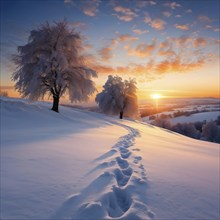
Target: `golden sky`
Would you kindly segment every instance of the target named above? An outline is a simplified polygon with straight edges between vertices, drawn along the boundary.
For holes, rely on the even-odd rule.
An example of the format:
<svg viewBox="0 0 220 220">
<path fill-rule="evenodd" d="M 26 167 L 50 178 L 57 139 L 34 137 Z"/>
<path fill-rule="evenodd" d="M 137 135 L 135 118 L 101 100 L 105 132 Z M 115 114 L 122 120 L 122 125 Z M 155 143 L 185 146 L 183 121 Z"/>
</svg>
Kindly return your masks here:
<svg viewBox="0 0 220 220">
<path fill-rule="evenodd" d="M 148 99 L 152 93 L 159 93 L 164 97 L 219 97 L 219 74 L 220 70 L 219 63 L 219 0 L 205 1 L 198 0 L 188 1 L 179 1 L 136 0 L 131 1 L 123 0 L 118 1 L 112 0 L 94 0 L 86 1 L 71 0 L 55 1 L 51 0 L 45 1 L 1 1 L 1 83 L 1 91 L 8 91 L 10 96 L 19 96 L 13 89 L 14 82 L 11 82 L 11 75 L 15 68 L 10 56 L 16 53 L 17 46 L 27 43 L 29 31 L 46 21 L 52 22 L 66 18 L 70 25 L 82 34 L 85 38 L 85 50 L 88 55 L 87 63 L 98 72 L 99 78 L 95 80 L 99 92 L 108 75 L 119 75 L 125 78 L 136 78 L 138 89 L 138 99 Z"/>
</svg>

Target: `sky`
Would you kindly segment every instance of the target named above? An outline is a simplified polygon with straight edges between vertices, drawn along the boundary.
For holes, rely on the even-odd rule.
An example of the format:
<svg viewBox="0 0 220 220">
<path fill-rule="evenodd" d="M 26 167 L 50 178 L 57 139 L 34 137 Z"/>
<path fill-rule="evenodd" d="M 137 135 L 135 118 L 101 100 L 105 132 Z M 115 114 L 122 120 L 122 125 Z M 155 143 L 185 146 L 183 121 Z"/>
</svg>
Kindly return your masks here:
<svg viewBox="0 0 220 220">
<path fill-rule="evenodd" d="M 99 91 L 109 75 L 119 75 L 125 78 L 136 78 L 138 89 L 138 96 L 140 100 L 148 99 L 153 93 L 159 93 L 164 97 L 172 98 L 193 97 L 220 97 L 219 36 L 219 14 L 220 0 L 184 0 L 180 1 L 158 0 L 1 0 L 1 90 L 8 91 L 10 95 L 17 96 L 13 88 L 14 82 L 11 81 L 11 76 L 16 67 L 13 63 L 11 57 L 17 52 L 17 47 L 27 43 L 30 32 L 46 21 L 53 22 L 66 19 L 70 26 L 83 35 L 85 43 L 86 53 L 90 54 L 90 60 L 99 77 L 95 81 Z"/>
</svg>

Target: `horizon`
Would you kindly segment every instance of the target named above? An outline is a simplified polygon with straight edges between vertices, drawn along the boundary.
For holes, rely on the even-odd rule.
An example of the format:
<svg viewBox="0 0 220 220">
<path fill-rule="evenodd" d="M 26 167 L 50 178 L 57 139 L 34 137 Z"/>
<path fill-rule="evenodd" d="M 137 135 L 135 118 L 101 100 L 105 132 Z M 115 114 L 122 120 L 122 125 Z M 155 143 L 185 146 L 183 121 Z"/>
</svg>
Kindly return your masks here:
<svg viewBox="0 0 220 220">
<path fill-rule="evenodd" d="M 67 19 L 67 22 L 85 37 L 86 52 L 91 55 L 91 62 L 95 62 L 94 69 L 98 72 L 99 78 L 94 80 L 99 92 L 109 75 L 119 75 L 125 79 L 131 77 L 137 80 L 139 102 L 150 99 L 153 94 L 160 94 L 162 99 L 191 98 L 220 98 L 220 92 L 219 83 L 220 79 L 219 72 L 219 4 L 219 0 L 203 1 L 196 0 L 192 2 L 180 1 L 119 1 L 102 1 L 98 0 L 88 1 L 63 0 L 55 1 L 50 0 L 45 2 L 39 1 L 3 1 L 1 3 L 1 12 L 2 16 L 1 23 L 1 91 L 7 91 L 10 97 L 19 97 L 18 93 L 14 91 L 13 83 L 10 79 L 15 67 L 11 60 L 11 56 L 16 53 L 17 46 L 26 44 L 30 30 L 37 28 L 40 24 L 46 21 L 52 22 Z"/>
</svg>

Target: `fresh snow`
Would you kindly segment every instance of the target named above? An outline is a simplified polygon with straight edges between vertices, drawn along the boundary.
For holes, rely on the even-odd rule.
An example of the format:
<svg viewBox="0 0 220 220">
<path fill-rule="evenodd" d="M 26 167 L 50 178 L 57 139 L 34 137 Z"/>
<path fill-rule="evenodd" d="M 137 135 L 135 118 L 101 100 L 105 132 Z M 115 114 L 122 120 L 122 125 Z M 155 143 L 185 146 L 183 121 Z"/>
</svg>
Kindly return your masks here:
<svg viewBox="0 0 220 220">
<path fill-rule="evenodd" d="M 197 121 L 202 122 L 207 121 L 205 122 L 214 121 L 216 120 L 219 115 L 220 117 L 220 111 L 212 111 L 208 112 L 201 112 L 193 114 L 189 116 L 182 116 L 171 118 L 166 119 L 169 120 L 173 125 L 179 123 L 190 123 L 199 122 Z M 142 120 L 145 122 L 151 123 L 154 120 L 150 120 L 148 115 L 147 117 L 143 117 Z M 159 116 L 165 113 L 161 113 L 157 115 Z M 167 112 L 166 113 L 167 115 Z"/>
<path fill-rule="evenodd" d="M 174 118 L 169 119 L 172 124 L 183 123 L 187 123 L 201 121 L 199 122 L 208 121 L 206 122 L 213 120 L 213 121 L 217 119 L 218 116 L 220 116 L 220 111 L 215 111 L 211 112 L 206 112 L 196 113 L 189 116 L 182 116 Z"/>
<path fill-rule="evenodd" d="M 162 129 L 150 125 L 143 122 L 123 120 L 88 111 L 65 107 L 60 107 L 60 113 L 56 113 L 50 110 L 51 103 L 40 102 L 32 103 L 19 99 L 1 98 L 1 219 L 167 219 L 171 220 L 176 219 L 219 219 L 219 145 L 196 140 Z"/>
</svg>

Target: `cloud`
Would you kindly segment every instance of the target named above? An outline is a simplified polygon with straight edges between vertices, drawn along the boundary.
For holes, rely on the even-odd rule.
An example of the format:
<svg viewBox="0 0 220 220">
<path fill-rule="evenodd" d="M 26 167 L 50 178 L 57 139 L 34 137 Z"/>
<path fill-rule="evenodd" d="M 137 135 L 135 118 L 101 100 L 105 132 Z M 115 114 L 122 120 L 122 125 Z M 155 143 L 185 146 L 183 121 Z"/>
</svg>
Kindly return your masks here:
<svg viewBox="0 0 220 220">
<path fill-rule="evenodd" d="M 153 62 L 151 61 L 147 62 L 149 63 L 143 64 L 132 64 L 125 66 L 118 66 L 114 67 L 105 65 L 99 63 L 94 65 L 93 66 L 92 68 L 97 71 L 99 75 L 107 75 L 111 74 L 112 75 L 116 74 L 120 76 L 123 75 L 129 76 L 133 77 L 135 74 L 135 78 L 136 76 L 138 81 L 138 79 L 143 79 L 144 76 L 145 81 L 150 81 L 154 80 L 159 77 L 157 76 L 153 73 L 151 71 L 153 68 Z"/>
<path fill-rule="evenodd" d="M 192 13 L 192 10 L 190 9 L 188 9 L 184 12 L 188 13 Z"/>
<path fill-rule="evenodd" d="M 195 47 L 195 49 L 199 47 L 204 47 L 208 46 L 213 45 L 213 42 L 216 42 L 216 39 L 208 38 L 198 37 L 182 36 L 178 38 L 171 38 L 161 43 L 162 46 L 162 44 L 167 45 L 169 45 L 169 47 L 176 47 L 180 50 L 182 51 L 190 49 L 193 50 Z"/>
<path fill-rule="evenodd" d="M 150 24 L 152 20 L 149 14 L 147 13 L 145 13 L 144 21 L 146 24 Z"/>
<path fill-rule="evenodd" d="M 122 34 L 124 35 L 119 35 L 115 40 L 119 42 L 127 42 L 136 41 L 140 38 L 137 37 L 134 37 L 130 35 L 126 34 Z"/>
<path fill-rule="evenodd" d="M 124 48 L 126 51 L 128 56 L 133 56 L 142 59 L 136 59 L 142 63 L 134 63 L 130 62 L 128 65 L 116 66 L 106 65 L 102 63 L 97 63 L 97 58 L 91 62 L 91 67 L 95 69 L 98 73 L 103 75 L 112 74 L 123 75 L 129 76 L 136 75 L 138 79 L 146 79 L 146 81 L 154 80 L 162 77 L 168 74 L 188 73 L 198 69 L 202 68 L 204 64 L 211 62 L 217 58 L 217 54 L 213 53 L 213 54 L 206 52 L 206 49 L 209 45 L 213 47 L 217 44 L 219 44 L 219 40 L 213 38 L 209 38 L 195 37 L 195 35 L 190 36 L 172 37 L 167 37 L 163 42 L 158 42 L 158 39 L 153 39 L 150 44 L 141 43 L 136 46 L 132 46 L 131 44 L 133 37 L 129 35 L 119 35 L 116 39 L 112 39 L 112 44 L 108 47 L 102 48 L 99 53 L 103 60 L 108 61 L 113 55 L 112 53 L 115 45 L 119 42 L 125 42 Z M 148 62 L 143 63 L 147 57 Z"/>
<path fill-rule="evenodd" d="M 131 42 L 136 41 L 140 38 L 136 37 L 134 37 L 130 35 L 126 34 L 122 34 L 124 35 L 120 35 L 114 39 L 111 39 L 111 44 L 110 42 L 109 46 L 104 47 L 98 51 L 99 56 L 100 56 L 103 61 L 109 61 L 113 56 L 113 52 L 112 54 L 113 49 L 117 47 L 119 43 Z"/>
<path fill-rule="evenodd" d="M 204 38 L 200 37 L 195 39 L 194 38 L 193 44 L 195 48 L 201 47 L 205 47 L 207 44 L 207 40 Z"/>
<path fill-rule="evenodd" d="M 74 22 L 70 22 L 70 25 L 74 27 L 72 28 L 77 28 L 82 29 L 86 27 L 86 23 L 78 21 Z"/>
<path fill-rule="evenodd" d="M 161 62 L 155 66 L 155 73 L 158 74 L 176 73 L 180 73 L 189 72 L 202 67 L 204 65 L 205 61 L 204 59 L 200 59 L 195 61 L 189 62 L 184 62 L 179 58 L 181 57 L 176 57 L 175 59 L 171 60 L 165 60 Z"/>
<path fill-rule="evenodd" d="M 153 19 L 151 19 L 150 15 L 147 13 L 145 13 L 144 22 L 153 28 L 157 30 L 161 30 L 165 29 L 166 22 L 163 20 L 159 18 Z"/>
<path fill-rule="evenodd" d="M 182 37 L 175 38 L 171 38 L 169 39 L 173 45 L 174 44 L 179 48 L 185 49 L 192 46 L 191 44 L 192 42 L 192 38 L 188 36 L 180 36 Z"/>
<path fill-rule="evenodd" d="M 145 78 L 145 81 L 152 81 L 157 79 L 160 78 L 165 75 L 173 73 L 177 74 L 180 73 L 185 73 L 193 71 L 200 68 L 206 63 L 206 59 L 202 58 L 193 61 L 187 62 L 186 62 L 179 57 L 178 56 L 172 59 L 166 59 L 160 62 L 156 62 L 152 60 L 149 61 L 144 64 L 131 64 L 124 66 L 118 66 L 114 67 L 105 65 L 98 63 L 93 64 L 92 68 L 97 71 L 99 75 L 107 75 L 111 74 L 124 75 L 129 75 L 134 76 L 134 75 L 138 78 L 140 77 Z"/>
<path fill-rule="evenodd" d="M 212 21 L 209 17 L 202 15 L 200 16 L 198 16 L 198 20 L 205 23 L 210 23 Z"/>
<path fill-rule="evenodd" d="M 220 30 L 220 28 L 211 26 L 212 25 L 205 25 L 205 29 L 209 29 L 215 32 L 219 32 Z"/>
<path fill-rule="evenodd" d="M 113 48 L 109 47 L 106 47 L 102 48 L 102 49 L 98 51 L 98 53 L 103 61 L 108 61 L 113 57 L 113 53 L 112 52 Z"/>
<path fill-rule="evenodd" d="M 169 58 L 177 55 L 176 54 L 176 53 L 173 48 L 174 48 L 173 43 L 170 39 L 168 41 L 168 39 L 160 43 L 159 48 L 158 55 L 163 57 L 167 57 Z"/>
<path fill-rule="evenodd" d="M 159 47 L 161 51 L 162 50 L 167 49 L 171 46 L 171 44 L 169 40 L 164 40 L 166 41 L 161 42 Z"/>
<path fill-rule="evenodd" d="M 163 5 L 170 8 L 173 10 L 179 7 L 180 7 L 182 6 L 178 3 L 174 2 L 168 2 Z"/>
<path fill-rule="evenodd" d="M 140 35 L 145 34 L 143 33 L 148 33 L 150 31 L 147 30 L 135 29 L 133 30 L 132 30 L 135 34 Z"/>
<path fill-rule="evenodd" d="M 143 7 L 147 6 L 147 2 L 142 0 L 137 0 L 136 3 L 137 7 L 140 8 L 145 8 Z"/>
<path fill-rule="evenodd" d="M 94 16 L 96 16 L 96 14 L 98 11 L 99 4 L 102 2 L 99 0 L 92 0 L 83 2 L 84 3 L 82 7 L 82 10 L 85 15 L 93 17 Z"/>
<path fill-rule="evenodd" d="M 176 56 L 176 54 L 173 50 L 169 49 L 165 50 L 160 50 L 158 53 L 158 55 L 163 56 L 169 57 Z"/>
<path fill-rule="evenodd" d="M 181 25 L 175 24 L 175 26 L 177 29 L 184 30 L 189 30 L 189 25 Z"/>
<path fill-rule="evenodd" d="M 157 44 L 156 46 L 156 39 L 153 39 L 152 44 L 141 44 L 137 45 L 134 49 L 132 48 L 130 48 L 130 46 L 126 48 L 129 56 L 135 56 L 141 58 L 149 57 L 152 56 L 153 53 L 156 48 Z"/>
<path fill-rule="evenodd" d="M 179 18 L 183 16 L 179 14 L 178 14 L 174 17 Z"/>
<path fill-rule="evenodd" d="M 153 6 L 157 4 L 157 2 L 155 1 L 149 0 L 151 1 L 140 0 L 136 0 L 137 6 L 138 8 L 142 8 L 148 6 Z"/>
<path fill-rule="evenodd" d="M 137 17 L 137 14 L 130 9 L 122 6 L 115 6 L 114 9 L 115 13 L 116 12 L 120 14 L 115 14 L 118 19 L 124 21 L 128 22 L 131 21 L 136 17 Z"/>
<path fill-rule="evenodd" d="M 88 16 L 92 17 L 96 16 L 97 12 L 98 12 L 98 8 L 101 2 L 101 0 L 82 0 L 84 1 L 76 0 L 64 0 L 64 4 L 68 6 L 73 6 L 81 10 L 82 10 L 83 13 Z"/>
<path fill-rule="evenodd" d="M 161 13 L 166 17 L 169 17 L 173 14 L 171 12 L 165 11 Z"/>
<path fill-rule="evenodd" d="M 165 29 L 166 22 L 161 19 L 157 18 L 151 21 L 151 27 L 157 30 L 161 30 Z"/>
<path fill-rule="evenodd" d="M 149 1 L 147 2 L 151 5 L 155 5 L 158 4 L 154 1 Z"/>
</svg>

